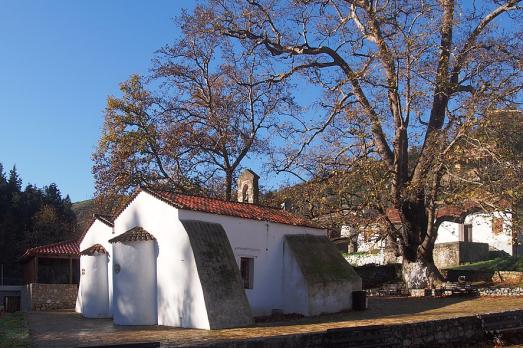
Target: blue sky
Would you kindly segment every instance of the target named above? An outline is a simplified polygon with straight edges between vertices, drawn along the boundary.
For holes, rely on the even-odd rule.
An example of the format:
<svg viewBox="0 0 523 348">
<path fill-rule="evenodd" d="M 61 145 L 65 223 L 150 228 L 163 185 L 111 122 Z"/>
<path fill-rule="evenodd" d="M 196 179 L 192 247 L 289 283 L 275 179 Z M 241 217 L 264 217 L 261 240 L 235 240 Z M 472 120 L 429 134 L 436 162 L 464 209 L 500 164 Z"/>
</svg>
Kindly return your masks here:
<svg viewBox="0 0 523 348">
<path fill-rule="evenodd" d="M 92 163 L 90 158 L 100 134 L 103 120 L 103 112 L 107 96 L 118 92 L 118 83 L 125 80 L 131 73 L 146 73 L 155 50 L 177 38 L 178 30 L 172 19 L 181 9 L 193 6 L 192 1 L 177 1 L 157 0 L 153 1 L 95 0 L 83 1 L 1 0 L 0 8 L 0 161 L 8 171 L 15 163 L 25 183 L 31 183 L 41 187 L 55 181 L 64 194 L 69 194 L 74 201 L 90 198 L 93 193 Z"/>
<path fill-rule="evenodd" d="M 156 0 L 152 1 L 96 0 L 73 1 L 69 0 L 0 0 L 0 161 L 8 171 L 15 163 L 25 185 L 31 183 L 40 187 L 55 182 L 64 194 L 69 194 L 74 202 L 91 198 L 94 190 L 91 156 L 100 135 L 107 95 L 118 93 L 118 84 L 134 73 L 146 74 L 155 51 L 164 45 L 174 41 L 180 33 L 172 18 L 180 14 L 182 8 L 192 8 L 195 2 L 188 0 Z M 289 179 L 285 175 L 261 175 L 266 188 L 273 188 Z M 300 85 L 298 96 L 299 102 L 313 100 L 318 94 L 309 86 Z M 263 174 L 262 162 L 251 158 L 244 164 Z"/>
</svg>

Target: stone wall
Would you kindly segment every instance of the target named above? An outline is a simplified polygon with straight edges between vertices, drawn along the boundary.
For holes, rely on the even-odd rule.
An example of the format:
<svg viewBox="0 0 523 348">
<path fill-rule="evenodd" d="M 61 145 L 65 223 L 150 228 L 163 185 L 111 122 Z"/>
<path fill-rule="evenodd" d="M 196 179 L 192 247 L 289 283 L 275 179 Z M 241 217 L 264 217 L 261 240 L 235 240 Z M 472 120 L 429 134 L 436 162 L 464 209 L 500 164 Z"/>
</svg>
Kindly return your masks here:
<svg viewBox="0 0 523 348">
<path fill-rule="evenodd" d="M 381 287 L 383 284 L 393 282 L 401 282 L 401 264 L 389 264 L 387 265 L 366 265 L 358 267 L 354 267 L 355 270 L 362 279 L 362 283 L 363 289 L 369 289 Z"/>
<path fill-rule="evenodd" d="M 516 321 L 520 324 L 523 320 L 523 310 L 501 313 L 488 314 L 458 318 L 392 325 L 379 325 L 360 327 L 333 329 L 320 332 L 252 339 L 237 341 L 226 341 L 211 343 L 202 343 L 194 347 L 206 347 L 223 348 L 227 347 L 238 348 L 306 347 L 312 348 L 321 347 L 378 346 L 383 347 L 460 347 L 464 344 L 471 346 L 475 344 L 492 341 L 492 336 L 485 331 L 482 325 L 483 320 L 491 322 L 495 321 L 500 323 Z"/>
<path fill-rule="evenodd" d="M 377 265 L 382 265 L 385 263 L 384 254 L 381 250 L 374 253 L 360 252 L 343 255 L 348 263 L 349 263 L 353 266 L 360 266 L 372 264 Z"/>
<path fill-rule="evenodd" d="M 467 242 L 459 242 L 460 248 L 460 258 L 459 260 L 460 264 L 477 262 L 489 259 L 489 243 Z"/>
<path fill-rule="evenodd" d="M 480 296 L 493 296 L 497 297 L 502 296 L 523 296 L 523 288 L 519 287 L 509 288 L 497 288 L 491 287 L 493 288 L 482 288 L 478 289 L 478 292 Z"/>
<path fill-rule="evenodd" d="M 489 255 L 489 247 L 487 243 L 465 242 L 458 242 L 440 243 L 435 245 L 433 256 L 434 258 L 435 265 L 440 269 L 457 266 L 461 264 L 480 261 L 488 259 Z"/>
<path fill-rule="evenodd" d="M 50 284 L 32 283 L 27 285 L 27 294 L 30 306 L 30 310 L 37 311 L 43 311 L 61 309 L 74 309 L 75 307 L 78 291 L 78 286 L 75 284 Z"/>
<path fill-rule="evenodd" d="M 513 285 L 519 284 L 523 282 L 523 272 L 507 271 L 498 271 L 493 273 L 492 280 L 494 283 L 515 284 Z"/>
<path fill-rule="evenodd" d="M 448 281 L 456 282 L 460 276 L 464 276 L 466 281 L 471 282 L 484 282 L 501 283 L 511 285 L 517 285 L 523 283 L 523 272 L 505 271 L 490 271 L 474 270 L 452 269 L 442 270 L 442 273 Z"/>
</svg>

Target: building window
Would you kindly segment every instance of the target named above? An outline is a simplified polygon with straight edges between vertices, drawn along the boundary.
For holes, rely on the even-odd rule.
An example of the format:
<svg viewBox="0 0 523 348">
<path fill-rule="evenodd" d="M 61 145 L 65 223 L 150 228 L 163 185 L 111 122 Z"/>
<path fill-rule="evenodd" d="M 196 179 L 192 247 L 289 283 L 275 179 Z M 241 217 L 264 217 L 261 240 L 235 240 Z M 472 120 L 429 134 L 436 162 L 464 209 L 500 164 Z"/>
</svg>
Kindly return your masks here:
<svg viewBox="0 0 523 348">
<path fill-rule="evenodd" d="M 241 257 L 240 260 L 240 271 L 243 283 L 245 289 L 252 289 L 253 287 L 254 265 L 254 258 L 248 257 Z"/>
<path fill-rule="evenodd" d="M 492 222 L 492 232 L 495 234 L 501 234 L 503 231 L 503 218 L 493 217 Z"/>
<path fill-rule="evenodd" d="M 472 224 L 466 224 L 464 225 L 463 236 L 463 241 L 468 242 L 472 242 Z"/>
</svg>

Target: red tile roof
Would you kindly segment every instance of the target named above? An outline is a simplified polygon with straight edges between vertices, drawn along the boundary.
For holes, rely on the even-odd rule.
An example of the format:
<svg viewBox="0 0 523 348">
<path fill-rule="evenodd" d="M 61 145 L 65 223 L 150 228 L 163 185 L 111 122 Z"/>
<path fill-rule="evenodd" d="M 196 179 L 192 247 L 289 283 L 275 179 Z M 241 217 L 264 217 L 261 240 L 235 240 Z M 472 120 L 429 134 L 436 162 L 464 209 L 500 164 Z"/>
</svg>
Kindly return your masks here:
<svg viewBox="0 0 523 348">
<path fill-rule="evenodd" d="M 32 257 L 39 256 L 79 256 L 80 252 L 79 247 L 79 240 L 69 240 L 66 241 L 40 246 L 28 249 L 21 258 L 21 260 L 25 260 Z"/>
<path fill-rule="evenodd" d="M 124 242 L 135 241 L 142 241 L 155 240 L 156 238 L 151 234 L 145 230 L 141 227 L 135 226 L 137 227 L 134 227 L 128 231 L 109 240 L 110 243 Z"/>
<path fill-rule="evenodd" d="M 398 210 L 393 208 L 388 208 L 386 211 L 387 218 L 389 219 L 392 224 L 397 224 L 401 223 L 401 220 L 400 215 Z"/>
<path fill-rule="evenodd" d="M 472 202 L 467 202 L 461 206 L 450 205 L 439 207 L 436 212 L 436 219 L 444 218 L 455 219 L 460 219 L 464 218 L 468 215 L 481 210 L 479 206 Z M 398 210 L 393 208 L 388 208 L 386 211 L 386 215 L 393 224 L 400 224 L 401 220 L 400 215 Z"/>
<path fill-rule="evenodd" d="M 80 252 L 80 255 L 86 255 L 91 256 L 97 254 L 107 254 L 107 252 L 105 248 L 100 244 L 94 244 L 94 245 Z"/>
<path fill-rule="evenodd" d="M 112 217 L 113 216 L 108 215 L 96 214 L 97 213 L 93 214 L 94 219 L 97 219 L 103 223 L 110 227 L 113 227 L 114 225 L 114 221 Z"/>
<path fill-rule="evenodd" d="M 266 221 L 283 224 L 316 228 L 321 228 L 313 222 L 307 219 L 276 208 L 257 205 L 248 203 L 232 202 L 219 199 L 184 194 L 167 191 L 159 191 L 143 188 L 142 190 L 178 209 L 190 210 L 214 214 L 230 216 L 261 221 Z"/>
</svg>

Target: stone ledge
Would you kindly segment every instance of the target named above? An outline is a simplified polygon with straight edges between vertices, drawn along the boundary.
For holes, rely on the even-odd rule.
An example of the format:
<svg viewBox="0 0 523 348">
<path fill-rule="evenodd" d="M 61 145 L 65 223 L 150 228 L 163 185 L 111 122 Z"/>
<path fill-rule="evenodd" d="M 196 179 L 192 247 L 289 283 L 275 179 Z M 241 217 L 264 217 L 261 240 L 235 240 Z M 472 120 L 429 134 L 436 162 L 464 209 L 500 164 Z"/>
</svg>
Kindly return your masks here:
<svg viewBox="0 0 523 348">
<path fill-rule="evenodd" d="M 478 289 L 479 295 L 482 296 L 497 296 L 495 297 L 502 296 L 523 296 L 523 288 L 521 287 L 517 287 L 515 288 L 484 288 Z"/>
<path fill-rule="evenodd" d="M 51 284 L 34 283 L 27 285 L 28 290 L 27 293 L 29 297 L 30 304 L 30 309 L 34 311 L 44 311 L 62 309 L 73 309 L 75 308 L 78 291 L 78 286 L 75 284 Z"/>
<path fill-rule="evenodd" d="M 440 319 L 422 322 L 388 325 L 374 325 L 363 327 L 355 327 L 335 329 L 312 333 L 308 332 L 297 334 L 240 340 L 226 340 L 219 342 L 206 343 L 190 345 L 194 347 L 233 348 L 253 348 L 262 347 L 266 348 L 279 347 L 323 347 L 374 346 L 378 337 L 380 346 L 385 347 L 414 347 L 418 348 L 425 347 L 459 347 L 465 344 L 470 346 L 491 340 L 492 336 L 485 332 L 484 322 L 495 319 L 500 322 L 515 320 L 522 324 L 523 320 L 523 310 L 517 310 L 498 313 L 486 314 L 449 319 Z"/>
</svg>

